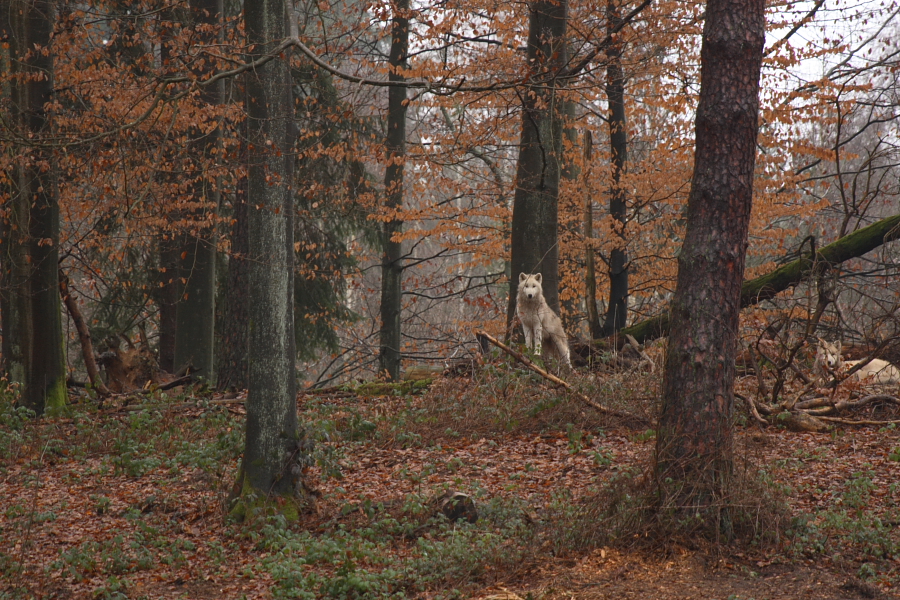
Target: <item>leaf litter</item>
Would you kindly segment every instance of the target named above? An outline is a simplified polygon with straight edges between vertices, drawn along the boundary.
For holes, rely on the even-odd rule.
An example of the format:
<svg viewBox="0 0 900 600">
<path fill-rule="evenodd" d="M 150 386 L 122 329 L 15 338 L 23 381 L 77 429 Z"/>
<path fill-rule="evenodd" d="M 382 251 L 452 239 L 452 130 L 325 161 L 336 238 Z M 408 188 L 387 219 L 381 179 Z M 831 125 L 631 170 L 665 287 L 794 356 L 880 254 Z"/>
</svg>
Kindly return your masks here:
<svg viewBox="0 0 900 600">
<path fill-rule="evenodd" d="M 109 432 L 126 428 L 140 411 L 111 410 L 25 424 L 0 461 L 0 557 L 3 579 L 1 597 L 66 598 L 273 598 L 274 575 L 264 567 L 272 553 L 225 519 L 225 500 L 236 473 L 237 457 L 219 456 L 218 462 L 154 460 L 154 453 L 185 440 L 185 448 L 216 439 L 221 420 L 196 428 L 209 412 L 229 413 L 228 427 L 240 429 L 243 411 L 239 404 L 218 397 L 171 404 L 180 408 L 157 416 L 174 435 L 131 453 L 128 464 Z M 781 486 L 794 517 L 804 525 L 778 545 L 721 548 L 716 552 L 680 546 L 662 552 L 626 543 L 579 551 L 536 551 L 516 569 L 484 572 L 462 589 L 466 597 L 571 598 L 849 598 L 892 597 L 900 576 L 897 534 L 900 472 L 898 432 L 892 428 L 845 428 L 822 434 L 747 427 L 736 430 L 741 455 L 767 471 L 773 485 Z M 307 515 L 298 527 L 318 536 L 337 527 L 354 528 L 367 522 L 354 508 L 373 503 L 388 507 L 414 495 L 429 495 L 448 488 L 472 493 L 478 501 L 500 497 L 525 503 L 531 520 L 537 520 L 564 493 L 568 502 L 577 503 L 617 474 L 630 469 L 645 470 L 652 457 L 654 436 L 588 416 L 576 426 L 547 423 L 470 436 L 454 432 L 404 440 L 383 426 L 385 418 L 424 401 L 386 397 L 300 397 L 301 415 L 340 424 L 361 416 L 380 421 L 379 433 L 358 437 L 333 435 L 320 444 L 334 451 L 336 465 L 314 468 L 322 498 L 315 514 Z M 392 547 L 399 557 L 410 554 L 412 547 L 401 541 Z M 418 591 L 422 597 L 439 597 L 448 590 Z"/>
</svg>

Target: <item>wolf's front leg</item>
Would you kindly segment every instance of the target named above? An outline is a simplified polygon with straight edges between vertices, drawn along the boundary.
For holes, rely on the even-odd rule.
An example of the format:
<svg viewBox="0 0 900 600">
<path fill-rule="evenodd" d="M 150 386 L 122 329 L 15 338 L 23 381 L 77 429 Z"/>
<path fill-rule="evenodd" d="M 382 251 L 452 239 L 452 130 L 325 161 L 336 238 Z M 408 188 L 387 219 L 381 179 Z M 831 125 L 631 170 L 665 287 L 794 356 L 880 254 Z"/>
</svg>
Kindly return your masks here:
<svg viewBox="0 0 900 600">
<path fill-rule="evenodd" d="M 523 324 L 523 329 L 525 340 L 526 348 L 530 350 L 533 348 L 534 340 L 534 334 L 533 329 Z"/>
</svg>

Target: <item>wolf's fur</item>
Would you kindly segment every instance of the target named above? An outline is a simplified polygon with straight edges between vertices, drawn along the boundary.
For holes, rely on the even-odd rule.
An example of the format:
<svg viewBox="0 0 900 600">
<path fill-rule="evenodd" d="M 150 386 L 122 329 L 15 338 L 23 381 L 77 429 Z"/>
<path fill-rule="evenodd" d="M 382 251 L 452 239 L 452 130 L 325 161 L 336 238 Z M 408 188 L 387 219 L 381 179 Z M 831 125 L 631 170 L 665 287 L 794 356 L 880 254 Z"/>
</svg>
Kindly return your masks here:
<svg viewBox="0 0 900 600">
<path fill-rule="evenodd" d="M 818 342 L 814 369 L 823 376 L 845 368 L 850 369 L 865 361 L 843 361 L 841 354 L 841 342 L 839 341 L 834 344 L 828 342 L 820 338 Z M 854 375 L 861 381 L 882 384 L 893 384 L 900 383 L 900 369 L 883 359 L 872 359 L 864 364 Z"/>
<path fill-rule="evenodd" d="M 549 354 L 554 356 L 567 366 L 571 368 L 568 340 L 560 319 L 549 306 L 544 297 L 542 287 L 542 277 L 540 273 L 531 275 L 520 272 L 517 299 L 517 314 L 522 324 L 526 340 L 526 345 L 529 349 L 533 349 L 536 355 L 540 355 L 545 346 Z"/>
</svg>

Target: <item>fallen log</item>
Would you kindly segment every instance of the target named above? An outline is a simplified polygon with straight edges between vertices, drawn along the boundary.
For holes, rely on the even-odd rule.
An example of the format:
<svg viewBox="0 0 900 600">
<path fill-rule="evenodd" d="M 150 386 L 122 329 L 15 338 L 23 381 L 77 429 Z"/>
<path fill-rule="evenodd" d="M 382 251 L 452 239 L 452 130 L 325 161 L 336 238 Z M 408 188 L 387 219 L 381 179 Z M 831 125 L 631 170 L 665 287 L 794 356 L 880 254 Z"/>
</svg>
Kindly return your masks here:
<svg viewBox="0 0 900 600">
<path fill-rule="evenodd" d="M 833 266 L 848 260 L 862 256 L 888 242 L 900 239 L 900 214 L 881 220 L 845 236 L 815 252 L 784 265 L 769 273 L 743 283 L 741 290 L 741 309 L 775 297 L 779 293 L 798 284 L 808 277 L 822 274 Z M 640 343 L 667 335 L 669 326 L 669 316 L 667 312 L 621 330 L 616 335 L 624 339 L 626 335 L 631 335 Z"/>
</svg>

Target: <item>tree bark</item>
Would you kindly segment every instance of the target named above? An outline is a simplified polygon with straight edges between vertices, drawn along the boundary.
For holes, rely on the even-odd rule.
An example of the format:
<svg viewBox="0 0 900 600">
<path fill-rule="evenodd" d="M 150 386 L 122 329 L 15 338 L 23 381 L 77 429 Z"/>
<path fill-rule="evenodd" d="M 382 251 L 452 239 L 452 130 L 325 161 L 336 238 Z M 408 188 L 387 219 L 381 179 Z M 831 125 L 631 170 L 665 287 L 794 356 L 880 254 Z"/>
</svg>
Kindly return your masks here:
<svg viewBox="0 0 900 600">
<path fill-rule="evenodd" d="M 177 304 L 175 358 L 175 367 L 179 370 L 189 364 L 198 370 L 200 376 L 212 382 L 215 378 L 214 363 L 215 331 L 216 244 L 215 218 L 208 218 L 209 213 L 217 213 L 220 200 L 218 189 L 206 171 L 215 160 L 220 134 L 218 127 L 205 135 L 198 127 L 193 133 L 199 167 L 194 174 L 194 201 L 203 204 L 193 211 L 193 220 L 196 224 L 196 232 L 184 235 L 179 270 L 185 286 Z M 198 43 L 214 44 L 218 38 L 223 13 L 222 0 L 190 0 L 191 18 L 198 31 Z M 221 103 L 224 81 L 216 85 L 204 87 L 200 93 L 200 102 L 210 107 Z M 196 74 L 201 77 L 207 74 L 208 68 Z"/>
<path fill-rule="evenodd" d="M 664 376 L 661 412 L 657 434 L 655 475 L 661 512 L 674 511 L 676 520 L 699 518 L 698 527 L 717 535 L 730 535 L 727 499 L 733 468 L 733 388 L 741 293 L 751 209 L 758 126 L 759 80 L 765 31 L 764 0 L 708 0 L 701 49 L 701 90 L 696 119 L 695 165 L 687 211 L 687 227 L 679 264 L 677 284 L 671 307 L 671 325 Z"/>
<path fill-rule="evenodd" d="M 220 349 L 218 353 L 217 386 L 221 389 L 248 389 L 247 363 L 249 328 L 249 294 L 247 254 L 249 250 L 248 230 L 247 183 L 245 178 L 238 182 L 234 198 L 230 239 L 230 248 L 222 318 L 220 326 Z M 242 142 L 242 154 L 247 165 L 246 143 Z"/>
<path fill-rule="evenodd" d="M 559 314 L 558 221 L 558 203 L 561 168 L 563 123 L 560 100 L 556 92 L 557 81 L 551 77 L 563 68 L 567 62 L 566 33 L 568 4 L 566 0 L 531 2 L 527 54 L 530 77 L 541 80 L 527 87 L 523 95 L 523 114 L 511 229 L 511 271 L 507 318 L 507 325 L 511 324 L 515 316 L 519 273 L 542 273 L 544 297 L 552 309 Z"/>
<path fill-rule="evenodd" d="M 175 373 L 175 354 L 177 323 L 177 302 L 182 287 L 178 276 L 179 268 L 178 246 L 172 233 L 162 233 L 157 236 L 158 276 L 158 286 L 154 290 L 152 297 L 158 308 L 159 333 L 158 348 L 158 363 L 161 370 L 170 373 Z"/>
<path fill-rule="evenodd" d="M 249 353 L 246 443 L 239 479 L 241 500 L 236 510 L 248 511 L 258 502 L 274 497 L 295 498 L 300 474 L 297 466 L 301 448 L 296 401 L 296 382 L 293 327 L 293 260 L 291 164 L 293 158 L 289 127 L 293 115 L 290 73 L 285 59 L 275 59 L 248 73 L 245 80 L 249 152 L 248 188 L 248 280 L 250 293 L 248 349 Z M 284 0 L 261 0 L 244 4 L 244 19 L 252 61 L 268 51 L 286 36 L 286 8 Z M 281 508 L 289 518 L 297 518 L 296 505 L 291 501 Z"/>
<path fill-rule="evenodd" d="M 402 208 L 406 138 L 407 88 L 400 86 L 391 86 L 388 91 L 388 112 L 386 141 L 387 166 L 385 173 L 385 189 L 388 218 L 383 227 L 382 291 L 380 309 L 381 317 L 379 371 L 393 381 L 399 380 L 401 364 L 401 344 L 402 277 L 403 273 L 402 254 L 402 243 L 393 238 L 402 232 L 403 222 L 394 214 Z M 394 13 L 392 21 L 392 38 L 389 59 L 391 71 L 388 78 L 392 81 L 403 81 L 401 70 L 405 68 L 409 41 L 409 0 L 395 0 Z"/>
<path fill-rule="evenodd" d="M 820 275 L 830 268 L 847 260 L 860 257 L 888 242 L 900 239 L 900 214 L 884 219 L 856 231 L 818 250 L 814 256 L 809 255 L 788 263 L 769 273 L 743 283 L 741 290 L 741 309 L 773 298 L 779 293 L 800 283 L 807 278 Z M 630 334 L 640 343 L 667 335 L 669 331 L 670 321 L 668 312 L 636 324 L 621 331 L 622 334 Z"/>
<path fill-rule="evenodd" d="M 21 403 L 39 415 L 64 408 L 66 400 L 66 381 L 60 298 L 58 291 L 59 213 L 56 166 L 53 151 L 21 145 L 16 150 L 18 157 L 9 178 L 11 185 L 6 203 L 10 210 L 3 237 L 4 270 L 0 296 L 3 315 L 3 347 L 6 370 L 12 381 L 22 384 Z M 44 0 L 23 1 L 13 0 L 4 5 L 0 24 L 9 40 L 11 120 L 21 139 L 41 139 L 53 127 L 46 106 L 53 98 L 53 55 L 49 51 L 55 14 L 55 3 Z"/>
<path fill-rule="evenodd" d="M 607 94 L 609 106 L 609 122 L 612 171 L 612 183 L 610 191 L 609 211 L 614 223 L 618 244 L 611 250 L 608 267 L 608 275 L 610 287 L 608 304 L 603 329 L 603 336 L 609 336 L 623 328 L 627 320 L 629 285 L 629 274 L 625 232 L 627 210 L 625 190 L 621 181 L 627 167 L 627 125 L 624 98 L 625 79 L 621 61 L 622 43 L 614 40 L 607 48 Z M 607 4 L 607 29 L 610 34 L 621 27 L 621 16 L 618 6 L 611 0 Z"/>
</svg>

